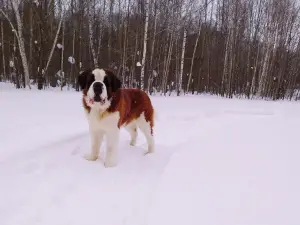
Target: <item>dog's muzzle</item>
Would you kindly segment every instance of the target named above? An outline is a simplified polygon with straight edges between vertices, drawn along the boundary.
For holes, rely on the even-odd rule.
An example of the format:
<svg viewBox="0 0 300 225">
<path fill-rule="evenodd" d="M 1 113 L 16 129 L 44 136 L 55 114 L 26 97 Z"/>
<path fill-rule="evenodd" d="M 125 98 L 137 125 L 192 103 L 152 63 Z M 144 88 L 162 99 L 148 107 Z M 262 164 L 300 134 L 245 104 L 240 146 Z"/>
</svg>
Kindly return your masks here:
<svg viewBox="0 0 300 225">
<path fill-rule="evenodd" d="M 104 87 L 103 83 L 101 82 L 95 82 L 93 85 L 94 96 L 93 101 L 93 102 L 103 104 L 105 103 L 105 99 L 103 95 Z"/>
<path fill-rule="evenodd" d="M 100 94 L 101 96 L 103 89 L 103 84 L 100 82 L 95 82 L 93 85 L 94 95 L 95 93 L 94 100 L 96 102 L 100 102 L 101 100 Z"/>
</svg>

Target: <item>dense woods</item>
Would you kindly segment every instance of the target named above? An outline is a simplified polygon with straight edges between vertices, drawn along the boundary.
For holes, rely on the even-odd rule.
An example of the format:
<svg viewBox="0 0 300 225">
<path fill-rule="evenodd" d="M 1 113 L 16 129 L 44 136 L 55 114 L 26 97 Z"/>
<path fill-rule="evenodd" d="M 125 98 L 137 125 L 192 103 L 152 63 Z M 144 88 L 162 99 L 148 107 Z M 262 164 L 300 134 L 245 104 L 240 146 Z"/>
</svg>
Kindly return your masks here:
<svg viewBox="0 0 300 225">
<path fill-rule="evenodd" d="M 300 95 L 298 91 L 300 82 L 300 8 L 298 0 L 96 0 L 0 0 L 0 80 L 14 82 L 17 88 L 37 86 L 39 90 L 50 87 L 62 87 L 78 89 L 76 77 L 80 71 L 92 67 L 104 67 L 113 69 L 123 82 L 123 87 L 139 87 L 153 94 L 169 95 L 174 92 L 178 95 L 188 94 L 210 93 L 227 97 L 240 96 L 249 98 L 288 99 L 298 99 Z"/>
</svg>

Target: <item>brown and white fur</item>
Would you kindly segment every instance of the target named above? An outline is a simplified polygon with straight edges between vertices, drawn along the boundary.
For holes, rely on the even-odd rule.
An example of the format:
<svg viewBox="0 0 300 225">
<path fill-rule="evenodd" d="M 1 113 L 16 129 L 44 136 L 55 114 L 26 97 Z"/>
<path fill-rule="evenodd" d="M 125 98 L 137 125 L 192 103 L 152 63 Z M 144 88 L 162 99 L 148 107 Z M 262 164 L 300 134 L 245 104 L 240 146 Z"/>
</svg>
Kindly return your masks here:
<svg viewBox="0 0 300 225">
<path fill-rule="evenodd" d="M 110 69 L 101 69 L 97 68 L 93 70 L 89 69 L 81 73 L 78 78 L 78 82 L 83 92 L 83 105 L 89 125 L 89 128 L 91 140 L 91 154 L 85 157 L 89 160 L 94 161 L 98 159 L 100 147 L 104 137 L 106 134 L 107 148 L 106 157 L 104 161 L 105 167 L 112 167 L 117 165 L 117 155 L 120 132 L 120 128 L 123 127 L 130 133 L 131 139 L 130 143 L 133 147 L 136 143 L 137 135 L 137 127 L 141 130 L 147 139 L 148 147 L 148 151 L 145 153 L 150 153 L 154 152 L 154 140 L 153 136 L 154 116 L 154 110 L 150 98 L 144 91 L 137 89 L 121 88 L 121 82 Z"/>
</svg>

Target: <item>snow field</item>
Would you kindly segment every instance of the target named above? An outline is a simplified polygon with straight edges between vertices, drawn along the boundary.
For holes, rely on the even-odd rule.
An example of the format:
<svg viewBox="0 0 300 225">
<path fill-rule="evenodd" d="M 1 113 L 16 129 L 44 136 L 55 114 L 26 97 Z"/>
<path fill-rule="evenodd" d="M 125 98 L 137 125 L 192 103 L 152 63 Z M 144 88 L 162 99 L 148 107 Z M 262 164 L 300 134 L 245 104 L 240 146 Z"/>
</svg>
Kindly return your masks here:
<svg viewBox="0 0 300 225">
<path fill-rule="evenodd" d="M 154 154 L 143 156 L 147 142 L 140 131 L 136 147 L 129 146 L 129 134 L 122 129 L 117 167 L 106 169 L 101 161 L 89 162 L 82 157 L 89 152 L 89 142 L 88 129 L 81 104 L 81 93 L 73 92 L 13 90 L 9 88 L 0 88 L 1 114 L 0 123 L 0 225 L 80 225 L 84 224 L 119 225 L 201 224 L 214 225 L 299 225 L 300 177 L 298 132 L 300 125 L 300 105 L 296 102 L 273 102 L 223 99 L 209 96 L 169 97 L 151 97 L 159 115 L 155 130 L 156 150 Z M 105 153 L 105 142 L 101 149 L 102 159 Z"/>
</svg>

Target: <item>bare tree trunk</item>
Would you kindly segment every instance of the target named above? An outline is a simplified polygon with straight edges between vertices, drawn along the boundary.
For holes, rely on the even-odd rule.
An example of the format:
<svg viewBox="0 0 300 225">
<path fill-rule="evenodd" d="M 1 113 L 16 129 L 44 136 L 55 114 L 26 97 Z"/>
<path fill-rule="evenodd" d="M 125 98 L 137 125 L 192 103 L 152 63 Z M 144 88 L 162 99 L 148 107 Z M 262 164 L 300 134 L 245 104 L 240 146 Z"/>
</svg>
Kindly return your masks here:
<svg viewBox="0 0 300 225">
<path fill-rule="evenodd" d="M 100 52 L 101 54 L 100 50 L 101 52 L 101 46 L 103 31 L 104 16 L 106 8 L 106 0 L 104 0 L 103 7 L 102 15 L 100 15 L 100 22 L 99 27 L 100 25 L 99 30 L 99 38 L 98 43 L 97 58 L 97 62 L 99 62 Z"/>
<path fill-rule="evenodd" d="M 167 43 L 169 44 L 165 44 L 164 54 L 163 58 L 164 56 L 163 62 L 164 60 L 163 66 L 163 70 L 162 75 L 163 73 L 161 80 L 161 86 L 160 84 L 161 88 L 160 88 L 161 90 L 161 94 L 164 94 L 165 90 L 166 83 L 167 81 L 166 82 L 167 77 L 166 79 L 167 74 L 168 60 L 170 48 L 169 46 L 171 45 L 172 37 L 172 33 L 170 32 L 168 32 L 168 36 L 169 36 L 167 40 Z"/>
<path fill-rule="evenodd" d="M 221 95 L 224 96 L 226 92 L 226 87 L 228 82 L 229 72 L 229 67 L 228 63 L 230 55 L 230 50 L 231 44 L 230 42 L 232 34 L 231 30 L 230 28 L 226 39 L 225 55 L 224 60 L 223 76 L 222 81 L 222 86 Z"/>
<path fill-rule="evenodd" d="M 23 25 L 20 16 L 18 7 L 19 7 L 16 1 L 12 1 L 12 5 L 15 13 L 17 23 L 18 35 L 18 39 L 17 37 L 19 48 L 20 53 L 23 66 L 23 70 L 25 79 L 25 84 L 31 89 L 29 74 L 29 71 L 27 58 L 25 50 L 25 47 L 23 35 Z"/>
<path fill-rule="evenodd" d="M 14 55 L 16 55 L 16 41 L 17 37 L 16 36 L 12 37 L 14 38 L 13 42 L 13 46 L 12 61 L 11 59 L 12 63 L 11 67 L 12 69 L 12 73 L 11 73 L 14 78 L 14 82 L 16 86 L 17 89 L 21 88 L 20 87 L 20 82 L 19 75 L 17 69 L 17 62 L 16 58 L 18 58 Z M 11 65 L 11 62 L 10 63 Z"/>
<path fill-rule="evenodd" d="M 257 52 L 257 56 L 256 58 L 254 70 L 251 83 L 251 87 L 250 92 L 252 96 L 254 96 L 256 92 L 256 81 L 257 83 L 256 75 L 257 77 L 256 73 L 257 75 L 259 61 L 260 51 L 259 45 L 258 43 Z"/>
<path fill-rule="evenodd" d="M 168 50 L 167 57 L 164 70 L 162 88 L 164 96 L 165 95 L 166 95 L 168 83 L 168 78 L 170 65 L 172 52 L 174 40 L 175 32 L 175 30 L 173 30 L 170 35 L 170 41 Z"/>
<path fill-rule="evenodd" d="M 189 92 L 189 88 L 190 84 L 193 71 L 194 60 L 195 58 L 196 51 L 198 44 L 201 32 L 201 18 L 199 21 L 199 25 L 197 37 L 195 43 L 194 50 L 193 48 L 193 53 L 191 61 L 191 65 L 190 68 L 188 81 L 187 86 L 186 92 L 188 93 Z"/>
<path fill-rule="evenodd" d="M 94 40 L 93 25 L 93 18 L 92 13 L 94 10 L 92 9 L 96 6 L 93 7 L 92 5 L 92 1 L 90 1 L 89 4 L 89 12 L 88 10 L 89 16 L 88 22 L 89 34 L 89 43 L 92 54 L 93 59 L 94 67 L 98 67 L 98 66 L 97 58 L 94 44 Z"/>
<path fill-rule="evenodd" d="M 272 45 L 271 38 L 272 40 L 272 35 L 270 32 L 267 38 L 267 50 L 264 59 L 263 67 L 261 75 L 259 80 L 259 84 L 257 94 L 260 97 L 264 97 L 266 93 L 267 78 L 268 74 L 269 65 L 271 57 L 272 51 Z M 277 43 L 278 37 L 278 25 L 274 25 L 276 26 L 275 36 L 274 37 L 273 49 L 275 49 Z"/>
<path fill-rule="evenodd" d="M 2 9 L 0 9 L 0 11 L 6 18 L 10 24 L 14 32 L 17 39 L 18 45 L 23 67 L 24 76 L 25 80 L 25 84 L 27 85 L 30 90 L 31 88 L 29 76 L 28 62 L 25 50 L 25 47 L 23 35 L 23 26 L 20 15 L 19 10 L 19 3 L 13 0 L 11 0 L 13 10 L 15 14 L 17 25 L 17 31 L 14 27 L 12 23 Z"/>
<path fill-rule="evenodd" d="M 125 20 L 124 21 L 124 25 L 123 29 L 124 33 L 123 47 L 122 60 L 122 72 L 121 76 L 122 78 L 122 82 L 127 88 L 126 78 L 126 74 L 127 68 L 126 64 L 127 60 L 127 53 L 128 35 L 128 27 L 130 11 L 129 8 L 130 4 L 130 0 L 129 1 L 127 7 L 127 15 Z"/>
<path fill-rule="evenodd" d="M 129 87 L 133 87 L 135 79 L 135 75 L 136 77 L 135 72 L 136 62 L 136 58 L 138 46 L 138 32 L 136 32 L 135 39 L 135 44 L 134 53 L 132 59 L 132 63 L 131 74 L 130 78 Z"/>
<path fill-rule="evenodd" d="M 32 64 L 33 60 L 33 2 L 31 2 L 30 9 L 30 32 L 29 49 L 29 73 L 32 74 L 33 74 L 33 69 L 31 68 L 33 68 Z"/>
<path fill-rule="evenodd" d="M 46 76 L 47 72 L 50 62 L 51 62 L 55 47 L 56 47 L 57 42 L 61 27 L 62 22 L 64 18 L 63 12 L 61 12 L 61 16 L 57 30 L 55 37 L 53 41 L 53 44 L 48 58 L 45 69 L 44 70 L 44 76 Z"/>
<path fill-rule="evenodd" d="M 181 55 L 180 72 L 179 79 L 179 83 L 177 93 L 178 97 L 182 91 L 183 76 L 184 62 L 185 51 L 186 41 L 187 32 L 185 28 L 184 27 L 183 37 L 182 48 Z"/>
<path fill-rule="evenodd" d="M 76 61 L 75 56 L 75 41 L 76 35 L 76 31 L 73 27 L 73 33 L 72 48 L 72 56 Z M 74 63 L 71 63 L 71 65 L 70 78 L 71 78 L 69 83 L 73 84 L 72 85 L 72 87 L 75 82 L 74 73 Z"/>
<path fill-rule="evenodd" d="M 4 38 L 3 25 L 3 21 L 1 21 L 1 39 L 2 53 L 2 57 L 3 73 L 3 77 L 6 78 L 8 78 L 5 76 L 7 76 L 6 72 L 5 57 L 5 53 L 4 42 Z"/>
<path fill-rule="evenodd" d="M 126 86 L 126 55 L 127 45 L 126 47 L 127 43 L 127 25 L 125 20 L 124 25 L 124 36 L 123 45 L 122 62 L 122 71 L 121 75 L 122 79 L 122 83 Z"/>
<path fill-rule="evenodd" d="M 114 2 L 116 0 L 110 0 L 109 18 L 108 33 L 108 64 L 112 63 L 111 62 L 111 57 L 112 49 L 111 51 L 112 43 L 111 37 L 112 35 L 112 18 L 113 14 Z"/>
<path fill-rule="evenodd" d="M 63 47 L 61 51 L 61 66 L 60 64 L 61 70 L 60 68 L 61 72 L 61 90 L 63 89 L 65 77 L 66 75 L 64 71 L 64 58 L 65 40 L 64 42 L 65 36 L 65 22 L 63 19 L 62 24 L 62 45 Z"/>
<path fill-rule="evenodd" d="M 153 67 L 152 69 L 153 63 L 153 59 L 155 43 L 156 38 L 154 37 L 156 37 L 157 23 L 158 16 L 159 14 L 157 12 L 156 4 L 156 0 L 154 0 L 155 14 L 154 26 L 153 37 L 151 49 L 150 62 L 150 66 L 149 64 L 150 69 L 148 83 L 148 87 L 147 89 L 149 94 L 151 94 L 151 88 L 153 77 Z"/>
<path fill-rule="evenodd" d="M 146 0 L 145 5 L 146 16 L 145 20 L 144 37 L 143 51 L 142 62 L 141 70 L 140 83 L 140 87 L 143 91 L 144 89 L 144 79 L 145 63 L 146 59 L 147 43 L 148 28 L 149 18 L 149 0 Z"/>
</svg>

